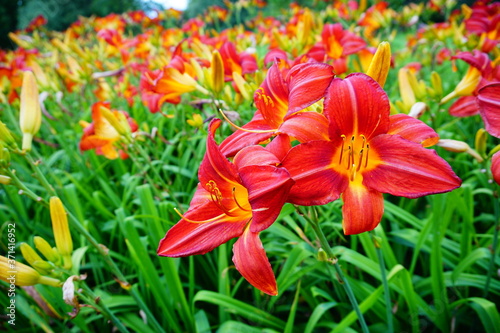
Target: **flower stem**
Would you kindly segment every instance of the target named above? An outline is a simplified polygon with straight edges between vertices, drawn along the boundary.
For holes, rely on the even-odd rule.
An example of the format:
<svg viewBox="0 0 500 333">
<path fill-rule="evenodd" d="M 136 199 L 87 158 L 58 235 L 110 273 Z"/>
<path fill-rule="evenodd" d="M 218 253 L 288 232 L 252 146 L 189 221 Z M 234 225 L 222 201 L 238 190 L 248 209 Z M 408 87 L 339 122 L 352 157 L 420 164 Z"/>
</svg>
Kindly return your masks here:
<svg viewBox="0 0 500 333">
<path fill-rule="evenodd" d="M 379 263 L 380 266 L 381 278 L 384 289 L 385 302 L 386 306 L 387 326 L 388 324 L 387 332 L 390 333 L 394 332 L 393 322 L 393 318 L 391 304 L 390 292 L 386 273 L 386 269 L 383 254 L 381 249 L 381 245 L 375 234 L 371 233 L 372 238 L 374 242 Z"/>
<path fill-rule="evenodd" d="M 357 301 L 352 290 L 348 281 L 344 275 L 342 270 L 338 262 L 338 260 L 335 256 L 332 249 L 329 244 L 317 220 L 308 216 L 301 211 L 299 207 L 298 208 L 299 212 L 310 224 L 315 233 L 318 238 L 321 247 L 326 253 L 330 262 L 332 263 L 337 273 L 339 282 L 343 285 L 350 302 L 357 316 L 361 326 L 364 333 L 369 333 L 369 330 L 362 313 L 360 309 Z"/>
<path fill-rule="evenodd" d="M 496 251 L 498 243 L 498 238 L 500 226 L 500 210 L 498 196 L 495 190 L 493 197 L 493 202 L 495 222 L 492 245 L 491 248 L 491 256 L 489 265 L 488 270 L 486 276 L 486 280 L 483 295 L 484 298 L 486 298 L 489 292 L 490 285 L 492 272 L 494 268 L 494 263 L 496 256 Z"/>
</svg>

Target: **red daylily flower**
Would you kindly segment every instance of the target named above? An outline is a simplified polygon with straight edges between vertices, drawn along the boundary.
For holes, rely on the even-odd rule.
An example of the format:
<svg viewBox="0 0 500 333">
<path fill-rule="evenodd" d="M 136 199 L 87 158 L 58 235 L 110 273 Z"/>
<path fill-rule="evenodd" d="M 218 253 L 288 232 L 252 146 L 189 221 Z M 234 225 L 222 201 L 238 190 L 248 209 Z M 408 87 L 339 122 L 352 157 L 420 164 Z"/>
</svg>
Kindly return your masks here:
<svg viewBox="0 0 500 333">
<path fill-rule="evenodd" d="M 291 68 L 281 59 L 277 59 L 268 72 L 266 78 L 254 95 L 254 101 L 258 110 L 252 120 L 221 143 L 221 149 L 226 156 L 232 156 L 242 148 L 249 145 L 257 144 L 270 138 L 274 135 L 285 134 L 302 142 L 313 140 L 327 139 L 327 120 L 325 116 L 315 111 L 303 110 L 323 98 L 326 90 L 334 76 L 333 67 L 324 63 L 309 63 L 299 64 Z"/>
<path fill-rule="evenodd" d="M 221 122 L 219 119 L 214 119 L 209 126 L 210 133 L 207 142 L 207 151 L 199 170 L 199 184 L 189 209 L 178 223 L 171 228 L 160 242 L 157 252 L 160 256 L 180 257 L 206 253 L 235 237 L 239 237 L 233 248 L 233 261 L 237 269 L 249 283 L 267 294 L 276 295 L 277 289 L 275 277 L 258 234 L 269 227 L 278 216 L 293 182 L 286 170 L 270 165 L 273 161 L 266 163 L 264 159 L 254 158 L 264 152 L 262 147 L 251 150 L 252 158 L 246 158 L 244 150 L 236 156 L 234 164 L 228 161 L 221 152 L 214 139 L 214 135 Z M 263 153 L 268 156 L 269 151 Z"/>
<path fill-rule="evenodd" d="M 448 164 L 433 151 L 423 148 L 436 143 L 438 136 L 433 130 L 422 122 L 403 114 L 390 116 L 390 107 L 387 95 L 377 82 L 365 74 L 358 73 L 347 76 L 344 80 L 337 78 L 333 80 L 326 94 L 324 111 L 330 122 L 329 129 L 330 141 L 314 141 L 298 145 L 291 149 L 282 164 L 290 173 L 296 183 L 291 189 L 288 202 L 301 205 L 319 205 L 328 203 L 339 198 L 341 194 L 344 202 L 343 211 L 343 228 L 346 235 L 357 234 L 374 229 L 380 221 L 383 213 L 383 193 L 412 198 L 450 191 L 460 186 L 461 181 L 454 173 Z"/>
<path fill-rule="evenodd" d="M 225 42 L 219 50 L 224 66 L 225 81 L 232 81 L 233 72 L 237 72 L 238 74 L 242 75 L 255 72 L 258 68 L 257 63 L 255 56 L 245 52 L 238 53 L 235 46 L 232 42 Z"/>
</svg>

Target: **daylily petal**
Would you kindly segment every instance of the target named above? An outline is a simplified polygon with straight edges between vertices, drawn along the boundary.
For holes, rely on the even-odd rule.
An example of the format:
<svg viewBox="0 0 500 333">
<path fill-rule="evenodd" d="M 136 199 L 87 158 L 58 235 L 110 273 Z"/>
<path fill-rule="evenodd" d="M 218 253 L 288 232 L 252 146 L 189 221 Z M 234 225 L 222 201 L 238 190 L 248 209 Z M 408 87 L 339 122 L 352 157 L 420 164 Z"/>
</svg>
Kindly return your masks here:
<svg viewBox="0 0 500 333">
<path fill-rule="evenodd" d="M 291 144 L 290 139 L 287 134 L 278 134 L 268 145 L 267 143 L 266 149 L 273 153 L 280 161 L 282 161 L 291 148 Z"/>
<path fill-rule="evenodd" d="M 332 161 L 336 145 L 332 142 L 326 141 L 313 141 L 293 147 L 283 161 L 282 166 L 287 169 L 295 183 L 290 192 L 287 201 L 294 204 L 309 206 L 312 205 L 321 205 L 336 200 L 345 189 L 348 183 L 347 177 L 340 173 L 332 167 Z"/>
<path fill-rule="evenodd" d="M 240 152 L 237 153 L 233 160 L 233 164 L 239 169 L 251 165 L 277 165 L 281 162 L 275 155 L 266 148 L 262 146 L 256 145 L 243 148 Z"/>
<path fill-rule="evenodd" d="M 330 138 L 333 140 L 341 140 L 341 135 L 350 136 L 364 135 L 368 141 L 372 137 L 382 133 L 386 133 L 389 128 L 389 119 L 390 107 L 387 95 L 377 82 L 365 74 L 359 73 L 348 75 L 344 80 L 335 77 L 327 91 L 324 106 L 324 112 L 330 123 Z"/>
<path fill-rule="evenodd" d="M 306 142 L 316 140 L 328 140 L 328 121 L 324 115 L 313 111 L 309 111 L 307 112 L 302 112 L 294 114 L 287 118 L 281 126 L 279 127 L 278 132 L 287 134 L 289 136 L 296 139 L 300 142 Z"/>
<path fill-rule="evenodd" d="M 497 152 L 492 156 L 491 169 L 492 175 L 495 182 L 500 185 L 500 151 L 498 152 Z"/>
<path fill-rule="evenodd" d="M 235 243 L 233 247 L 233 257 L 232 259 L 236 268 L 247 281 L 256 288 L 269 295 L 274 296 L 278 294 L 276 280 L 273 271 L 266 254 L 261 241 L 259 237 L 259 233 L 250 231 L 250 228 L 247 227 L 242 235 Z"/>
<path fill-rule="evenodd" d="M 383 214 L 384 209 L 382 193 L 364 186 L 360 181 L 357 180 L 350 183 L 345 192 L 343 192 L 342 197 L 344 204 L 342 208 L 343 219 L 342 224 L 345 235 L 352 235 L 372 230 L 379 224 Z"/>
<path fill-rule="evenodd" d="M 500 139 L 500 82 L 487 85 L 481 88 L 478 92 L 477 100 L 480 108 L 479 112 L 485 124 L 485 128 L 487 132 L 496 137 Z"/>
<path fill-rule="evenodd" d="M 211 201 L 205 205 L 200 206 L 187 212 L 184 216 L 189 219 L 194 221 L 215 220 L 211 222 L 197 223 L 193 223 L 182 219 L 169 230 L 164 238 L 160 241 L 157 253 L 162 256 L 179 257 L 200 254 L 204 254 L 210 251 L 233 238 L 240 236 L 242 234 L 244 226 L 248 223 L 248 220 L 238 220 L 238 218 L 230 217 L 222 213 L 218 207 Z M 214 219 L 218 217 L 219 215 L 221 219 Z"/>
<path fill-rule="evenodd" d="M 491 62 L 489 58 L 488 54 L 485 53 L 478 50 L 474 50 L 473 52 L 460 52 L 456 55 L 451 58 L 454 59 L 460 59 L 464 61 L 473 67 L 478 69 L 482 74 L 483 76 L 487 76 L 492 70 Z"/>
<path fill-rule="evenodd" d="M 479 106 L 477 102 L 477 96 L 464 96 L 457 99 L 451 106 L 449 112 L 452 116 L 459 117 L 468 117 L 479 113 Z"/>
<path fill-rule="evenodd" d="M 251 121 L 242 127 L 249 131 L 238 130 L 233 133 L 220 144 L 220 150 L 226 157 L 234 156 L 238 151 L 247 146 L 255 145 L 267 140 L 275 133 L 271 132 L 258 132 L 261 131 L 271 131 L 272 129 L 258 112 Z"/>
<path fill-rule="evenodd" d="M 233 184 L 239 184 L 239 178 L 237 174 L 235 166 L 229 162 L 225 156 L 221 152 L 214 138 L 215 132 L 221 123 L 221 119 L 213 119 L 209 126 L 209 133 L 206 144 L 207 146 L 207 150 L 204 159 L 203 159 L 199 169 L 198 175 L 201 185 L 205 187 L 208 183 L 212 181 L 216 183 L 224 198 L 225 197 L 232 197 Z"/>
<path fill-rule="evenodd" d="M 284 64 L 283 60 L 279 59 L 270 67 L 264 81 L 254 94 L 254 102 L 257 108 L 261 113 L 267 124 L 273 128 L 278 128 L 283 121 L 284 116 L 288 110 L 289 94 L 289 89 L 284 79 L 280 68 L 280 64 Z"/>
<path fill-rule="evenodd" d="M 288 196 L 288 194 L 294 182 L 286 169 L 274 167 L 274 166 L 265 165 L 263 166 L 248 166 L 244 167 L 239 170 L 243 185 L 248 189 L 248 198 L 252 211 L 253 218 L 249 229 L 253 232 L 261 231 L 269 227 L 277 218 Z"/>
<path fill-rule="evenodd" d="M 426 195 L 440 193 L 450 191 L 461 186 L 461 181 L 455 174 L 447 162 L 437 155 L 435 151 L 423 148 L 421 145 L 407 140 L 397 135 L 379 135 L 371 140 L 370 146 L 378 155 L 380 164 L 375 168 L 363 173 L 363 184 L 368 187 L 383 193 L 389 193 L 393 195 L 411 198 L 415 198 Z"/>
<path fill-rule="evenodd" d="M 390 126 L 389 130 L 387 134 L 398 135 L 408 140 L 421 144 L 425 147 L 434 146 L 439 140 L 439 135 L 430 127 L 423 122 L 419 120 L 409 116 L 405 114 L 390 115 Z"/>
<path fill-rule="evenodd" d="M 287 115 L 289 115 L 299 111 L 313 104 L 323 98 L 327 89 L 331 82 L 335 74 L 332 66 L 324 63 L 304 63 L 292 67 L 287 74 L 285 80 L 288 84 L 290 90 L 288 96 L 288 110 Z"/>
</svg>

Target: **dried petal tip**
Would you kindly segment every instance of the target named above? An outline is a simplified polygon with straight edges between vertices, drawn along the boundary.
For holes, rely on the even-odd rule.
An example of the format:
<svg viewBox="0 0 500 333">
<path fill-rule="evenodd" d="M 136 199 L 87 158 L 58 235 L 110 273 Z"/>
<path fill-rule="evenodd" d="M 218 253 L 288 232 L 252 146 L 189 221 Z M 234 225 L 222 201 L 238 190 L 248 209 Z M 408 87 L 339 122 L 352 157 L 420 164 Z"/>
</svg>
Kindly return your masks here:
<svg viewBox="0 0 500 333">
<path fill-rule="evenodd" d="M 71 254 L 73 250 L 73 245 L 71 235 L 69 229 L 66 211 L 65 210 L 61 201 L 58 197 L 50 197 L 50 211 L 55 241 L 58 252 L 62 255 L 64 262 L 63 268 L 70 269 L 72 266 L 71 258 Z"/>
<path fill-rule="evenodd" d="M 32 138 L 39 131 L 41 124 L 41 112 L 38 89 L 34 74 L 30 71 L 25 71 L 23 75 L 23 80 L 20 99 L 20 127 L 23 134 L 23 138 L 22 149 L 27 151 L 31 150 Z"/>
<path fill-rule="evenodd" d="M 379 83 L 381 87 L 384 87 L 388 74 L 390 68 L 391 60 L 391 53 L 390 44 L 387 42 L 383 42 L 379 44 L 379 45 L 366 74 L 373 78 Z"/>
</svg>

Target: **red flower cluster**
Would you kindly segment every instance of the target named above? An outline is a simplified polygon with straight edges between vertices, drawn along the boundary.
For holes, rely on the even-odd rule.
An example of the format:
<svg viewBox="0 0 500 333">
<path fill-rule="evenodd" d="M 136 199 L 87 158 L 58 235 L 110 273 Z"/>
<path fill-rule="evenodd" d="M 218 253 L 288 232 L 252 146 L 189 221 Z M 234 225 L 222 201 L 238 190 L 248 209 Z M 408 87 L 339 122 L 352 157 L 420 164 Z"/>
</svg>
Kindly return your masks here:
<svg viewBox="0 0 500 333">
<path fill-rule="evenodd" d="M 380 221 L 383 213 L 383 193 L 411 198 L 450 191 L 460 186 L 461 182 L 447 163 L 433 151 L 425 148 L 436 143 L 438 139 L 437 133 L 421 121 L 402 114 L 391 116 L 388 96 L 379 84 L 369 76 L 359 73 L 352 74 L 343 79 L 335 78 L 332 66 L 323 63 L 311 62 L 290 67 L 280 59 L 269 69 L 266 79 L 255 93 L 254 100 L 257 110 L 253 119 L 218 145 L 213 138 L 221 120 L 211 122 L 206 155 L 199 170 L 199 184 L 189 209 L 159 244 L 158 255 L 178 257 L 205 253 L 235 237 L 240 237 L 233 247 L 235 267 L 252 285 L 270 295 L 277 295 L 276 280 L 258 235 L 274 222 L 285 202 L 301 205 L 321 205 L 336 200 L 342 195 L 344 232 L 349 235 L 360 233 L 374 229 Z"/>
</svg>

